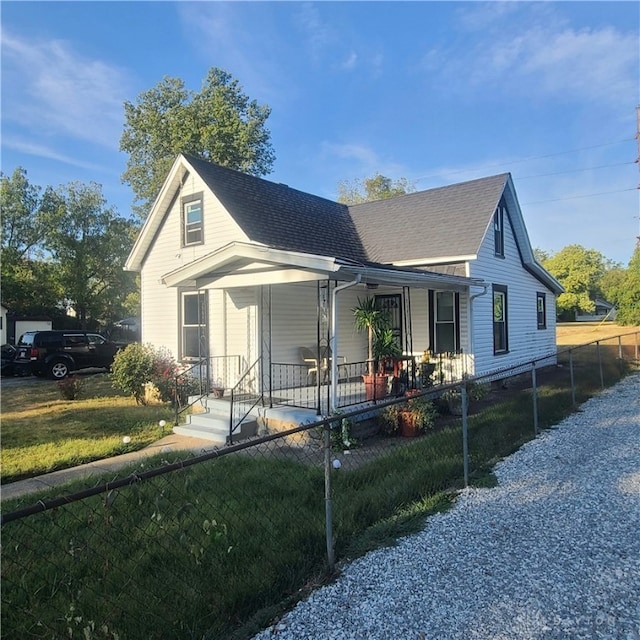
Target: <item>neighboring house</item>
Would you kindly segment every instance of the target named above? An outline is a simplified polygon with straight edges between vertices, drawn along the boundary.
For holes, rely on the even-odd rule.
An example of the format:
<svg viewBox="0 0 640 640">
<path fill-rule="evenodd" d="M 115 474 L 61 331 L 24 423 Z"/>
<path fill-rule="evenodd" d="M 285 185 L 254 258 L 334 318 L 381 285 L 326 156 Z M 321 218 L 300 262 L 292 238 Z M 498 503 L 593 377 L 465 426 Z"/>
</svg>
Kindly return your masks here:
<svg viewBox="0 0 640 640">
<path fill-rule="evenodd" d="M 6 332 L 5 337 L 7 342 L 15 345 L 23 333 L 30 331 L 52 330 L 52 321 L 50 317 L 44 316 L 23 316 L 13 315 L 9 311 L 6 318 Z"/>
<path fill-rule="evenodd" d="M 615 305 L 604 300 L 600 299 L 594 299 L 595 308 L 593 313 L 587 313 L 581 310 L 576 311 L 575 318 L 576 321 L 587 322 L 611 321 L 615 320 L 616 314 Z"/>
<path fill-rule="evenodd" d="M 179 361 L 194 362 L 205 356 L 215 363 L 226 388 L 251 367 L 258 393 L 303 383 L 306 370 L 287 369 L 288 383 L 283 382 L 283 366 L 302 367 L 300 348 L 328 345 L 346 363 L 366 363 L 368 339 L 355 331 L 352 310 L 359 299 L 373 294 L 392 315 L 394 329 L 405 354 L 420 354 L 427 349 L 454 363 L 457 374 L 477 374 L 501 370 L 514 365 L 530 366 L 532 360 L 547 356 L 555 363 L 555 296 L 564 291 L 557 281 L 535 261 L 510 173 L 350 207 L 182 154 L 175 161 L 126 262 L 125 269 L 141 273 L 141 341 L 168 348 Z M 329 411 L 343 405 L 336 367 L 332 369 Z"/>
<path fill-rule="evenodd" d="M 3 345 L 7 343 L 7 315 L 8 309 L 4 305 L 0 304 L 0 344 Z"/>
</svg>

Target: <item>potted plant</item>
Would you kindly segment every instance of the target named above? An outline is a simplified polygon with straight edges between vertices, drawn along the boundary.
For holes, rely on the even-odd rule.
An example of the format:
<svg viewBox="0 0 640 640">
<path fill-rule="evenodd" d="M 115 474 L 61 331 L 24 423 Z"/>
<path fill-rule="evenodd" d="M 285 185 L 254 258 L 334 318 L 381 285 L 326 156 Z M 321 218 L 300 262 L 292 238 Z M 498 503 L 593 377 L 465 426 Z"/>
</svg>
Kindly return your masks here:
<svg viewBox="0 0 640 640">
<path fill-rule="evenodd" d="M 461 416 L 463 412 L 462 407 L 462 402 L 461 385 L 447 390 L 442 394 L 442 398 L 447 404 L 450 414 L 456 416 Z M 467 394 L 467 410 L 472 401 L 478 401 L 487 395 L 487 385 L 473 381 L 467 381 L 463 378 L 465 387 Z"/>
<path fill-rule="evenodd" d="M 432 376 L 436 368 L 436 363 L 432 361 L 431 352 L 428 348 L 423 353 L 420 364 L 420 380 L 422 387 L 426 388 L 433 386 Z"/>
<path fill-rule="evenodd" d="M 388 317 L 385 311 L 377 307 L 374 297 L 370 296 L 362 300 L 358 297 L 358 304 L 353 310 L 355 326 L 358 331 L 366 331 L 368 338 L 368 371 L 363 376 L 367 400 L 381 399 L 387 395 L 388 375 L 382 371 L 376 371 L 376 362 L 398 351 L 399 347 L 392 334 L 389 324 Z"/>
<path fill-rule="evenodd" d="M 386 407 L 381 413 L 382 428 L 384 432 L 391 435 L 398 433 L 404 437 L 415 437 L 432 428 L 438 416 L 438 411 L 431 401 L 421 396 L 409 395 L 407 401 L 399 404 Z"/>
</svg>

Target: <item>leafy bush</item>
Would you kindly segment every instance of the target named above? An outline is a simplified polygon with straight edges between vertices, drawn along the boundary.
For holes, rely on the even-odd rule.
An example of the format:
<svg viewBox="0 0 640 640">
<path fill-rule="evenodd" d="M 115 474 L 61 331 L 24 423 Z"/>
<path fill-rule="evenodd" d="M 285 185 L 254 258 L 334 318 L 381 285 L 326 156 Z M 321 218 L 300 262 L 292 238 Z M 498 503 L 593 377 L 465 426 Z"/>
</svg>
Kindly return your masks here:
<svg viewBox="0 0 640 640">
<path fill-rule="evenodd" d="M 75 375 L 73 375 L 57 382 L 62 399 L 71 400 L 77 400 L 83 387 L 83 381 Z"/>
<path fill-rule="evenodd" d="M 400 429 L 400 420 L 411 422 L 420 432 L 424 432 L 434 427 L 437 418 L 439 414 L 433 402 L 422 396 L 412 397 L 416 394 L 410 394 L 405 402 L 385 407 L 380 413 L 379 418 L 381 426 L 382 432 L 388 435 L 395 435 Z"/>
<path fill-rule="evenodd" d="M 137 404 L 141 405 L 146 403 L 145 396 L 145 384 L 152 381 L 156 360 L 156 353 L 152 345 L 136 343 L 132 343 L 115 355 L 111 370 L 111 377 L 114 387 L 121 390 L 135 398 Z"/>
<path fill-rule="evenodd" d="M 112 366 L 112 380 L 115 387 L 134 397 L 137 404 L 146 404 L 145 384 L 151 383 L 158 391 L 160 398 L 163 402 L 171 402 L 177 399 L 179 403 L 183 404 L 189 395 L 197 394 L 200 390 L 200 380 L 187 374 L 165 348 L 156 348 L 149 344 L 134 343 L 117 353 Z"/>
</svg>

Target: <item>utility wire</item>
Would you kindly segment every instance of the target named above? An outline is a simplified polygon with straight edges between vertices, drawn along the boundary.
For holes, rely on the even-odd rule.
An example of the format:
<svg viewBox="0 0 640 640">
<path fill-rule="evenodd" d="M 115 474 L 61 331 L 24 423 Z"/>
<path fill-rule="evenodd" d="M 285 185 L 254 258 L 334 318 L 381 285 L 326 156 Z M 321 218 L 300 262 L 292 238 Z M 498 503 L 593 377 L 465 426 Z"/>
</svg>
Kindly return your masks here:
<svg viewBox="0 0 640 640">
<path fill-rule="evenodd" d="M 503 166 L 507 164 L 511 165 L 539 159 L 543 159 L 587 150 L 611 146 L 635 140 L 635 138 L 629 138 L 618 141 L 607 143 L 558 152 L 554 153 L 537 156 L 530 156 L 517 160 L 506 161 L 485 165 L 478 169 L 462 169 L 454 171 L 450 171 L 444 174 L 434 174 L 411 179 L 411 181 L 419 181 L 432 178 L 441 178 L 456 174 L 467 173 L 474 170 L 478 171 L 497 166 Z"/>
<path fill-rule="evenodd" d="M 561 201 L 582 198 L 592 197 L 612 194 L 630 191 L 637 191 L 637 187 L 620 190 L 590 194 L 586 194 L 555 199 L 542 201 L 538 201 L 525 203 L 521 206 L 529 205 L 538 204 Z"/>
<path fill-rule="evenodd" d="M 621 163 L 597 166 L 556 172 L 544 174 L 539 174 L 527 176 L 518 176 L 517 179 L 519 181 L 532 178 L 546 177 L 564 174 L 607 168 L 636 164 L 637 161 L 630 161 Z"/>
</svg>

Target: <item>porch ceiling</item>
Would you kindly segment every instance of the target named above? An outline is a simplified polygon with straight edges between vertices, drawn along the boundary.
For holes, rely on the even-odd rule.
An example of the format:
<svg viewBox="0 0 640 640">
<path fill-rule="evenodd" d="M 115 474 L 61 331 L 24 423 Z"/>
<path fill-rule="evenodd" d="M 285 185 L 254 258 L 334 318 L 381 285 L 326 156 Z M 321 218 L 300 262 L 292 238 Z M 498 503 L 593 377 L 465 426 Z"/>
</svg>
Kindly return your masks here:
<svg viewBox="0 0 640 640">
<path fill-rule="evenodd" d="M 363 284 L 389 286 L 405 286 L 463 291 L 472 286 L 485 286 L 481 280 L 403 267 L 395 267 L 390 265 L 358 264 L 333 257 L 299 253 L 275 249 L 261 245 L 242 243 L 232 243 L 162 277 L 163 283 L 169 287 L 186 286 L 202 288 L 230 288 L 266 284 L 279 284 L 329 279 L 346 282 L 358 279 Z"/>
</svg>

